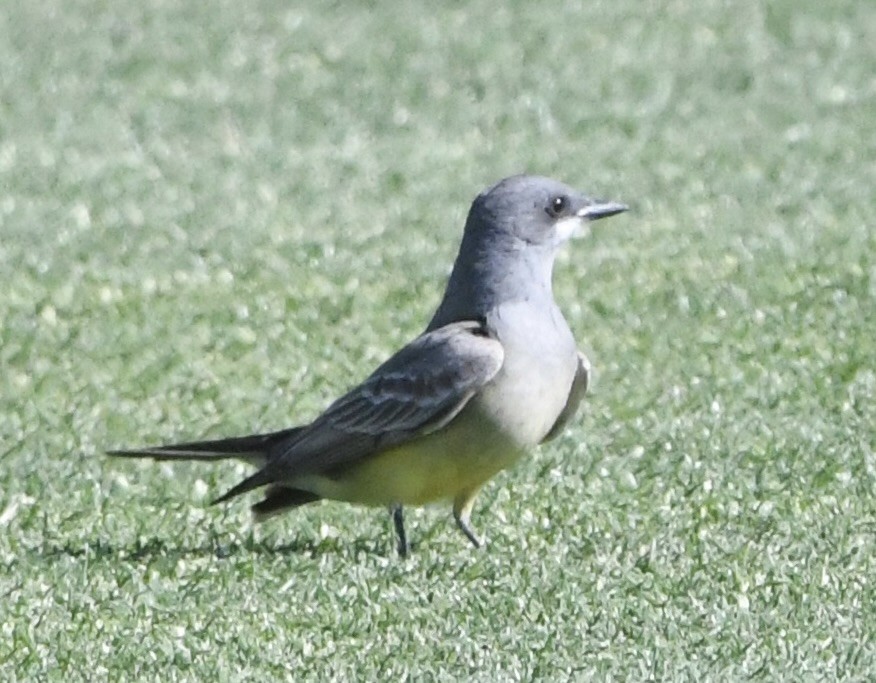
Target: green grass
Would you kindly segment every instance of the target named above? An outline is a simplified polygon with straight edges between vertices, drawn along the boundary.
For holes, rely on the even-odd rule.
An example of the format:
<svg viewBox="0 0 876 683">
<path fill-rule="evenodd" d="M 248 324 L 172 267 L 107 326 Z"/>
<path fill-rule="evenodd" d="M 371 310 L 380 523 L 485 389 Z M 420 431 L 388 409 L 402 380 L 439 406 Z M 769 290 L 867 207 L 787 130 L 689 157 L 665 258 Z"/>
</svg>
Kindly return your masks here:
<svg viewBox="0 0 876 683">
<path fill-rule="evenodd" d="M 872 680 L 876 667 L 876 201 L 876 4 L 864 2 L 569 2 L 562 6 L 484 2 L 413 12 L 403 3 L 305 8 L 268 0 L 251 3 L 9 2 L 0 16 L 0 680 L 744 680 Z M 396 559 L 390 522 L 382 512 L 324 503 L 253 528 L 244 502 L 212 509 L 208 499 L 240 477 L 244 468 L 114 462 L 101 456 L 105 448 L 278 428 L 308 419 L 426 324 L 452 261 L 469 201 L 486 184 L 522 169 L 554 176 L 589 192 L 633 203 L 635 211 L 599 225 L 589 240 L 573 243 L 556 268 L 556 294 L 598 376 L 583 413 L 566 435 L 487 487 L 473 515 L 489 546 L 474 553 L 441 506 L 408 513 L 414 557 Z"/>
</svg>

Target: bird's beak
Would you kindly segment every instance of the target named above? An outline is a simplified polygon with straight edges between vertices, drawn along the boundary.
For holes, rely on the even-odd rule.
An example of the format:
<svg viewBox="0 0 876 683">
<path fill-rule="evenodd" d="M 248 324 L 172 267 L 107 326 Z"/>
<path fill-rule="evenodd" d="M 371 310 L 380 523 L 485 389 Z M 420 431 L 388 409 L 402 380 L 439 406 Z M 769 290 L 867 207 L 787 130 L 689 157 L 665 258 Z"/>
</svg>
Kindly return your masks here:
<svg viewBox="0 0 876 683">
<path fill-rule="evenodd" d="M 624 204 L 610 201 L 600 200 L 591 200 L 591 202 L 578 211 L 577 215 L 586 220 L 591 221 L 615 215 L 626 211 L 630 208 Z"/>
</svg>

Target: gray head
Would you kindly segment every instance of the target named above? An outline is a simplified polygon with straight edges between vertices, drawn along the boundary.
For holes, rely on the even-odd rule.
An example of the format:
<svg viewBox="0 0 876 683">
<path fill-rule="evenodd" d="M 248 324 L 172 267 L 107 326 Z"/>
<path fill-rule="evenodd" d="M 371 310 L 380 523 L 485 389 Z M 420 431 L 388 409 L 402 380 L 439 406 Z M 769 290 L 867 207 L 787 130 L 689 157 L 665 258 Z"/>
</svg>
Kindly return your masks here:
<svg viewBox="0 0 876 683">
<path fill-rule="evenodd" d="M 466 238 L 485 238 L 491 242 L 491 249 L 496 249 L 496 238 L 503 242 L 543 246 L 553 249 L 558 247 L 576 232 L 586 222 L 614 215 L 627 210 L 626 206 L 618 203 L 588 198 L 565 184 L 545 177 L 524 175 L 517 175 L 502 180 L 480 194 L 473 202 L 466 225 Z"/>
<path fill-rule="evenodd" d="M 469 212 L 462 242 L 444 298 L 430 325 L 430 329 L 460 319 L 482 316 L 500 302 L 523 298 L 546 297 L 552 305 L 551 272 L 557 249 L 587 222 L 614 215 L 628 210 L 624 204 L 592 199 L 560 182 L 540 176 L 519 175 L 504 179 L 482 192 L 474 201 Z"/>
</svg>

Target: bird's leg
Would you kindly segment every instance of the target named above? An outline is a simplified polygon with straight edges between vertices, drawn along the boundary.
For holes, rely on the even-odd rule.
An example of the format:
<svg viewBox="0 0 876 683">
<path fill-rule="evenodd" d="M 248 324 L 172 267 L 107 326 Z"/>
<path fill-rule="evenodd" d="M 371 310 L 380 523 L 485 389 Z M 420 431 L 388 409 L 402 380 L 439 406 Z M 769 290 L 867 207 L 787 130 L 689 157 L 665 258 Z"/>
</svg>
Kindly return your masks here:
<svg viewBox="0 0 876 683">
<path fill-rule="evenodd" d="M 389 506 L 398 540 L 397 548 L 400 557 L 405 558 L 409 555 L 410 548 L 405 530 L 404 523 L 403 507 L 400 503 Z"/>
<path fill-rule="evenodd" d="M 482 546 L 482 542 L 470 525 L 470 516 L 476 495 L 479 489 L 475 489 L 464 491 L 455 497 L 453 507 L 453 515 L 458 528 L 463 532 L 476 549 Z"/>
</svg>

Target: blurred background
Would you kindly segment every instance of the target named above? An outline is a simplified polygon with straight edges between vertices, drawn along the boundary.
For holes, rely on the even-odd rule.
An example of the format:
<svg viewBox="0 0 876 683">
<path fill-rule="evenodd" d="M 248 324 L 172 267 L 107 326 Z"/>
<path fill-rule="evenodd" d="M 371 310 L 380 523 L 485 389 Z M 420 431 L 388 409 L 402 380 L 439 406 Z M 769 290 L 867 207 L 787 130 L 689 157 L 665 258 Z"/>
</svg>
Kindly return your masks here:
<svg viewBox="0 0 876 683">
<path fill-rule="evenodd" d="M 876 336 L 876 202 L 876 4 L 864 2 L 517 2 L 415 7 L 407 3 L 157 2 L 12 2 L 0 8 L 0 673 L 3 679 L 326 680 L 334 678 L 707 680 L 811 678 L 865 680 L 874 667 L 874 419 Z M 414 558 L 394 558 L 391 526 L 382 512 L 322 503 L 254 529 L 244 503 L 213 509 L 206 503 L 245 469 L 106 462 L 103 449 L 276 429 L 308 419 L 424 327 L 444 285 L 472 197 L 496 179 L 526 170 L 634 207 L 568 247 L 556 268 L 556 295 L 597 375 L 585 412 L 564 437 L 489 485 L 473 514 L 489 545 L 477 554 L 458 538 L 443 507 L 410 514 Z"/>
</svg>

